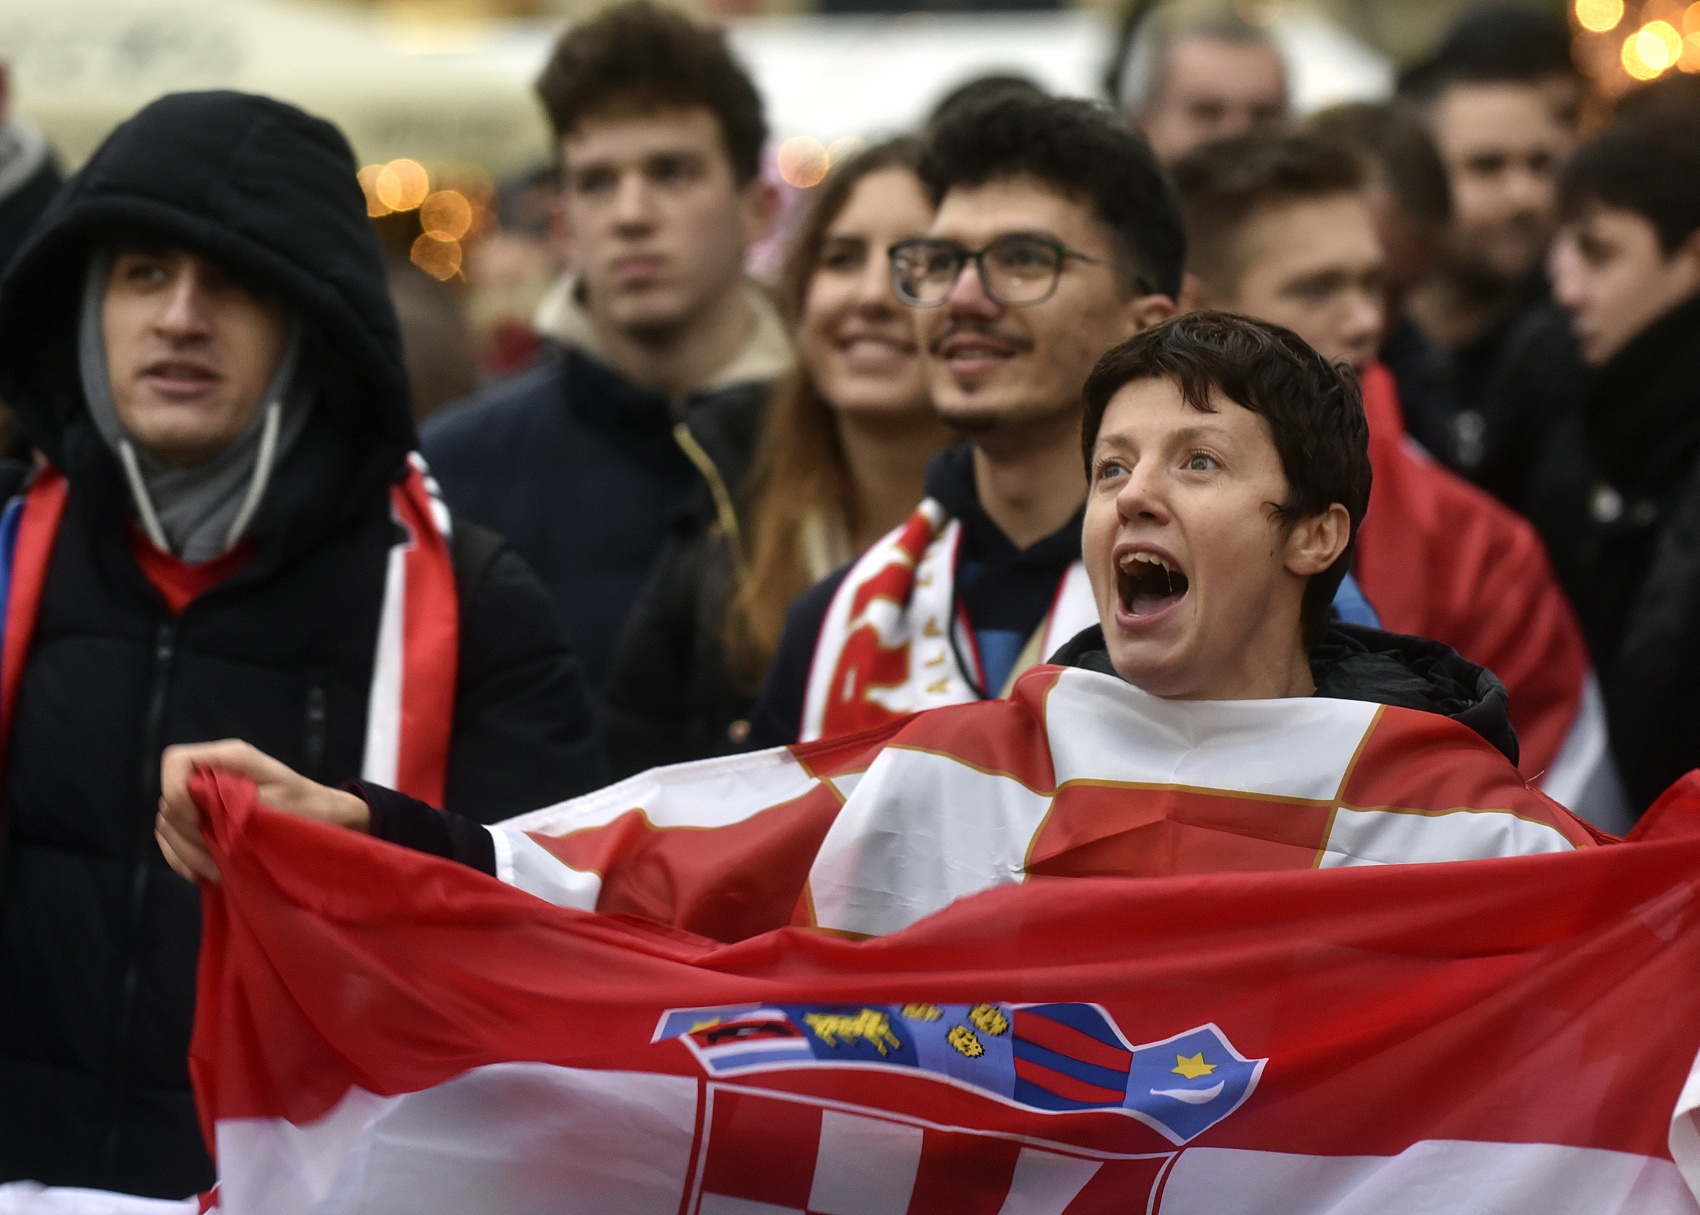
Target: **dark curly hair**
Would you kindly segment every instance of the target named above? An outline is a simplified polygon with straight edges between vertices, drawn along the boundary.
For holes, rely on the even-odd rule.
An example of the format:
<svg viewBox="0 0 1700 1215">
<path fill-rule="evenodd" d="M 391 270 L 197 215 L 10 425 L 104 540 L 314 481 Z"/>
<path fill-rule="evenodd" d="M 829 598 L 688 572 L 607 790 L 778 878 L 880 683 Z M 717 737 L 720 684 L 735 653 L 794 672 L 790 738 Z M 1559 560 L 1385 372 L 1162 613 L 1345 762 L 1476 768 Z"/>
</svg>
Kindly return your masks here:
<svg viewBox="0 0 1700 1215">
<path fill-rule="evenodd" d="M 704 107 L 713 113 L 720 127 L 731 165 L 740 186 L 757 177 L 768 132 L 762 99 L 750 76 L 733 55 L 722 32 L 700 25 L 677 11 L 646 0 L 626 0 L 573 27 L 561 38 L 535 86 L 558 140 L 570 135 L 589 114 L 624 108 Z"/>
<path fill-rule="evenodd" d="M 935 207 L 952 187 L 974 187 L 1014 177 L 1029 176 L 1086 205 L 1112 235 L 1125 286 L 1135 292 L 1140 285 L 1177 299 L 1187 245 L 1180 211 L 1172 189 L 1148 146 L 1107 107 L 1090 101 L 1027 95 L 1017 91 L 947 112 L 928 131 L 919 171 Z"/>
<path fill-rule="evenodd" d="M 1131 381 L 1158 378 L 1174 381 L 1190 408 L 1216 413 L 1216 395 L 1256 412 L 1267 424 L 1288 484 L 1288 500 L 1275 504 L 1279 518 L 1291 522 L 1318 515 L 1337 502 L 1348 510 L 1352 538 L 1330 569 L 1312 577 L 1305 589 L 1301 616 L 1307 646 L 1314 647 L 1326 627 L 1331 603 L 1353 560 L 1358 529 L 1368 507 L 1372 473 L 1368 451 L 1368 429 L 1357 381 L 1348 368 L 1332 364 L 1288 328 L 1223 312 L 1197 311 L 1174 317 L 1137 335 L 1105 353 L 1086 381 L 1082 442 L 1088 475 L 1105 410 L 1113 397 Z"/>
<path fill-rule="evenodd" d="M 1573 219 L 1594 202 L 1629 211 L 1644 217 L 1656 230 L 1662 253 L 1668 257 L 1700 226 L 1700 101 L 1676 97 L 1645 108 L 1633 108 L 1581 147 L 1562 171 L 1559 186 L 1561 210 Z"/>
</svg>

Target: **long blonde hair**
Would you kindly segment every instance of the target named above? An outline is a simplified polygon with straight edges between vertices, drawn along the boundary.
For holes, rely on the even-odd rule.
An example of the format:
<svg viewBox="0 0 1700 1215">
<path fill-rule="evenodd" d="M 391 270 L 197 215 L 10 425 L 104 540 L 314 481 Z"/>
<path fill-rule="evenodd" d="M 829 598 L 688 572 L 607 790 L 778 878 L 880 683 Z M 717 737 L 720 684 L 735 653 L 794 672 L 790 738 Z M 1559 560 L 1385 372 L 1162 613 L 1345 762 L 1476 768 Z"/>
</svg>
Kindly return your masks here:
<svg viewBox="0 0 1700 1215">
<path fill-rule="evenodd" d="M 725 631 L 727 667 L 734 681 L 753 693 L 777 650 L 790 604 L 838 561 L 847 558 L 853 503 L 850 475 L 831 406 L 825 401 L 802 361 L 776 386 L 765 428 L 746 485 L 746 573 L 728 609 Z M 778 303 L 793 331 L 799 326 L 809 286 L 818 266 L 827 230 L 846 206 L 858 182 L 875 171 L 917 168 L 919 141 L 906 136 L 872 146 L 828 174 L 788 249 L 777 290 Z M 818 568 L 825 552 L 834 557 L 826 569 Z"/>
</svg>

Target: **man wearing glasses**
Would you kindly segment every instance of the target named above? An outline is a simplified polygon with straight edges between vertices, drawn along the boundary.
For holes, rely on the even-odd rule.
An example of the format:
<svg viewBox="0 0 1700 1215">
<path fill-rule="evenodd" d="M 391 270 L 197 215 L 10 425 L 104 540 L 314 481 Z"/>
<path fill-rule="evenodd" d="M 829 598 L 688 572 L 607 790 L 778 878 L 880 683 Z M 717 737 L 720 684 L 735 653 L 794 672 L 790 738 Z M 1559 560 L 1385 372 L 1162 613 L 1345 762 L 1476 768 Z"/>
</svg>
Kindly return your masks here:
<svg viewBox="0 0 1700 1215">
<path fill-rule="evenodd" d="M 1077 101 L 1015 95 L 952 116 L 930 134 L 920 173 L 939 211 L 930 236 L 892 248 L 894 287 L 914 310 L 937 411 L 970 441 L 937 457 L 926 478 L 927 498 L 909 522 L 798 600 L 752 719 L 752 744 L 769 745 L 851 733 L 917 710 L 1001 696 L 1019 675 L 1097 618 L 1080 557 L 1081 511 L 1087 489 L 1079 459 L 1082 386 L 1104 351 L 1173 313 L 1184 257 L 1184 231 L 1177 204 L 1149 149 L 1101 106 Z"/>
</svg>

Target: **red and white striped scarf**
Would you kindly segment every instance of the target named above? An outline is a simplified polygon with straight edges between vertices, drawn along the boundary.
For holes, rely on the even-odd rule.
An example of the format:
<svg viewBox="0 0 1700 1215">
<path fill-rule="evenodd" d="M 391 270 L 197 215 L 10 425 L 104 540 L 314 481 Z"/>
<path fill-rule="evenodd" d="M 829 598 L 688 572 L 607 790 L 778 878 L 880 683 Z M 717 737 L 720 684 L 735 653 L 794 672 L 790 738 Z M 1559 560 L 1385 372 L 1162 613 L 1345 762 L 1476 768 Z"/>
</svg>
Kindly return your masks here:
<svg viewBox="0 0 1700 1215">
<path fill-rule="evenodd" d="M 804 698 L 799 741 L 834 737 L 881 725 L 918 711 L 977 700 L 985 683 L 972 628 L 955 597 L 955 571 L 963 525 L 931 498 L 923 501 L 909 520 L 874 544 L 853 566 L 829 604 L 815 647 Z M 1010 676 L 1044 660 L 1073 635 L 1097 621 L 1097 611 L 1083 564 L 1076 560 L 1060 579 L 1052 606 Z"/>
<path fill-rule="evenodd" d="M 368 707 L 367 730 L 361 777 L 439 806 L 444 796 L 457 673 L 459 606 L 450 551 L 451 521 L 420 456 L 410 455 L 408 473 L 390 489 L 391 514 L 403 534 L 389 551 Z M 56 469 L 46 466 L 8 516 L 0 542 L 0 578 L 5 584 L 4 634 L 0 649 L 0 755 L 7 743 L 54 546 L 68 496 L 68 482 Z"/>
</svg>

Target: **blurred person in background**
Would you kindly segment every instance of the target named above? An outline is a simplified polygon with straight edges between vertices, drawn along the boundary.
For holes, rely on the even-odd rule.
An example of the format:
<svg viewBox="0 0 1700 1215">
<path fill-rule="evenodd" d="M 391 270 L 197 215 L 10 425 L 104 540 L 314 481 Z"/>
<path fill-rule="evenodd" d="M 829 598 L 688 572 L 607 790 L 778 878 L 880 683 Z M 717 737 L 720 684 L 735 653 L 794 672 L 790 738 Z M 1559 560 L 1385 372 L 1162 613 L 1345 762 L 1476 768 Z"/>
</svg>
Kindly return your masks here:
<svg viewBox="0 0 1700 1215">
<path fill-rule="evenodd" d="M 525 172 L 502 184 L 497 194 L 498 225 L 472 243 L 467 252 L 468 315 L 478 342 L 480 373 L 494 377 L 522 371 L 546 355 L 545 342 L 532 323 L 537 307 L 562 272 L 561 235 L 554 232 L 559 181 L 555 168 L 546 167 Z"/>
<path fill-rule="evenodd" d="M 766 129 L 761 97 L 720 34 L 646 0 L 628 0 L 567 31 L 537 85 L 560 144 L 561 209 L 570 273 L 544 301 L 536 321 L 556 356 L 441 414 L 424 432 L 423 449 L 450 505 L 503 534 L 550 588 L 598 689 L 603 683 L 615 637 L 677 518 L 706 482 L 718 497 L 733 490 L 713 453 L 750 451 L 773 382 L 793 364 L 786 326 L 767 296 L 744 275 L 745 252 L 772 225 L 777 196 L 759 172 Z"/>
<path fill-rule="evenodd" d="M 1565 221 L 1551 259 L 1555 296 L 1569 314 L 1588 372 L 1582 405 L 1555 430 L 1530 478 L 1529 515 L 1546 537 L 1558 572 L 1576 607 L 1602 678 L 1614 747 L 1632 798 L 1642 808 L 1676 777 L 1700 762 L 1700 473 L 1700 101 L 1677 98 L 1673 104 L 1635 107 L 1580 150 L 1561 181 Z"/>
<path fill-rule="evenodd" d="M 1332 106 L 1310 117 L 1304 128 L 1322 138 L 1354 149 L 1368 166 L 1367 201 L 1382 255 L 1382 294 L 1385 304 L 1380 355 L 1384 362 L 1401 363 L 1407 377 L 1423 375 L 1431 360 L 1401 358 L 1401 343 L 1422 342 L 1413 329 L 1400 324 L 1405 296 L 1439 269 L 1452 208 L 1446 169 L 1425 126 L 1407 105 L 1360 102 Z M 1450 449 L 1450 433 L 1443 429 L 1432 433 L 1421 429 L 1431 415 L 1421 411 L 1401 414 L 1406 431 L 1431 454 Z M 1430 378 L 1416 392 L 1425 398 L 1445 391 L 1445 384 Z"/>
<path fill-rule="evenodd" d="M 494 819 L 599 786 L 606 771 L 584 677 L 541 585 L 493 534 L 447 514 L 409 454 L 416 442 L 395 316 L 349 146 L 333 126 L 271 99 L 221 92 L 169 95 L 120 126 L 58 194 L 0 283 L 0 387 L 47 463 L 4 515 L 4 658 L 0 670 L 5 848 L 0 857 L 0 1177 L 181 1198 L 214 1182 L 186 1071 L 200 924 L 200 893 L 168 872 L 152 835 L 160 751 L 170 744 L 240 737 L 338 784 L 356 778 L 409 785 Z"/>
<path fill-rule="evenodd" d="M 1082 387 L 1094 363 L 1106 350 L 1172 313 L 1180 282 L 1185 239 L 1173 195 L 1149 149 L 1105 107 L 1082 101 L 1013 95 L 957 111 L 929 131 L 919 174 L 937 211 L 926 239 L 901 242 L 890 252 L 894 286 L 911 307 L 934 409 L 972 439 L 935 457 L 925 477 L 926 499 L 908 521 L 796 600 L 751 719 L 751 743 L 764 746 L 854 732 L 920 709 L 1002 696 L 1015 679 L 1097 618 L 1080 552 L 1085 482 L 1079 454 Z"/>
<path fill-rule="evenodd" d="M 390 297 L 397 314 L 416 422 L 421 422 L 476 389 L 479 380 L 474 338 L 459 292 L 412 263 L 389 258 L 386 267 Z"/>
<path fill-rule="evenodd" d="M 616 646 L 606 692 L 608 739 L 616 774 L 736 750 L 748 739 L 750 705 L 780 641 L 788 608 L 798 596 L 905 521 L 921 500 L 928 461 L 956 437 L 933 410 L 910 312 L 893 292 L 888 252 L 895 244 L 926 234 L 933 211 L 916 171 L 918 142 L 905 138 L 874 146 L 833 170 L 821 187 L 790 248 L 779 289 L 780 302 L 796 333 L 800 364 L 780 381 L 745 490 L 736 501 L 702 493 L 698 511 L 682 519 L 631 614 Z M 727 469 L 742 458 L 728 452 Z"/>
<path fill-rule="evenodd" d="M 1582 96 L 1580 76 L 1571 60 L 1565 19 L 1514 5 L 1468 13 L 1430 59 L 1405 75 L 1400 92 L 1422 111 L 1448 174 L 1452 207 L 1440 267 L 1410 290 L 1386 351 L 1413 432 L 1434 437 L 1434 455 L 1470 477 L 1494 461 L 1489 449 L 1501 443 L 1503 407 L 1494 383 L 1511 351 L 1525 342 L 1519 326 L 1553 326 L 1542 265 L 1557 223 L 1556 178 L 1575 141 L 1575 108 L 1562 98 Z"/>
<path fill-rule="evenodd" d="M 1554 797 L 1610 830 L 1631 824 L 1605 756 L 1605 720 L 1582 636 L 1535 530 L 1510 510 L 1414 448 L 1404 432 L 1395 384 L 1376 356 L 1383 330 L 1385 261 L 1367 191 L 1372 178 L 1366 163 L 1349 147 L 1305 133 L 1240 137 L 1201 148 L 1171 167 L 1187 220 L 1189 258 L 1182 307 L 1227 310 L 1290 328 L 1331 361 L 1349 365 L 1362 381 L 1373 474 L 1369 511 L 1358 532 L 1353 573 L 1384 629 L 1438 640 L 1493 671 L 1509 689 L 1511 718 L 1521 744 L 1520 770 Z"/>
<path fill-rule="evenodd" d="M 1110 95 L 1165 164 L 1206 142 L 1249 132 L 1274 130 L 1287 119 L 1290 102 L 1288 77 L 1282 54 L 1266 32 L 1250 24 L 1229 7 L 1215 13 L 1183 14 L 1148 3 L 1137 3 L 1128 15 L 1106 84 Z"/>
<path fill-rule="evenodd" d="M 61 182 L 59 168 L 45 137 L 39 129 L 14 114 L 10 68 L 0 60 L 0 272 L 10 262 L 32 224 L 50 203 Z M 22 440 L 10 409 L 0 400 L 0 459 L 27 460 L 30 454 L 27 443 Z"/>
<path fill-rule="evenodd" d="M 45 137 L 40 129 L 13 113 L 13 89 L 9 65 L 0 60 L 0 271 L 4 268 L 21 245 L 28 230 L 52 199 L 61 182 L 59 168 Z"/>
</svg>

